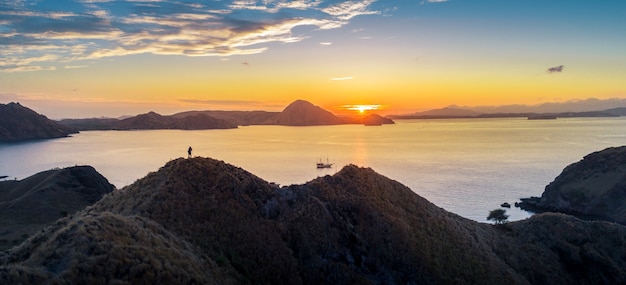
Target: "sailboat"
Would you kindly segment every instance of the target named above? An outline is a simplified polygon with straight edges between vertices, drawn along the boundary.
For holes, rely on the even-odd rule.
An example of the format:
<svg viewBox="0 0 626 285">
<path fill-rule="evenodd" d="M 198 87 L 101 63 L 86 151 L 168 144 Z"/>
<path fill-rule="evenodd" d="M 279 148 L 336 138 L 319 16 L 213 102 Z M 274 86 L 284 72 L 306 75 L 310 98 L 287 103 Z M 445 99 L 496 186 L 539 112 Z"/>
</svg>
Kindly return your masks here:
<svg viewBox="0 0 626 285">
<path fill-rule="evenodd" d="M 324 164 L 321 160 L 321 158 L 319 162 L 317 162 L 316 166 L 318 169 L 327 168 L 331 168 L 333 164 L 328 162 L 328 158 L 327 157 L 327 162 L 325 163 Z"/>
</svg>

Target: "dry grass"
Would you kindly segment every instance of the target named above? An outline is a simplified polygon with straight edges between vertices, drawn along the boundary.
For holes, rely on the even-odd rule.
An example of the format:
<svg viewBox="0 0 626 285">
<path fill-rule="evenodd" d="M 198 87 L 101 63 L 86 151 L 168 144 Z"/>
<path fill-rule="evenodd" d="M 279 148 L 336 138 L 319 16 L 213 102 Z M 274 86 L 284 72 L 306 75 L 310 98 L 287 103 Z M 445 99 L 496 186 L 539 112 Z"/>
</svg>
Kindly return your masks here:
<svg viewBox="0 0 626 285">
<path fill-rule="evenodd" d="M 403 185 L 382 176 L 370 169 L 348 166 L 335 175 L 319 178 L 306 184 L 278 188 L 239 168 L 212 159 L 195 158 L 175 160 L 124 189 L 108 195 L 92 207 L 60 221 L 0 257 L 0 281 L 38 283 L 49 280 L 60 283 L 140 283 L 299 284 L 567 284 L 626 283 L 624 244 L 626 240 L 625 228 L 616 224 L 582 221 L 565 215 L 541 215 L 528 220 L 497 226 L 477 223 L 447 212 L 422 198 Z"/>
</svg>

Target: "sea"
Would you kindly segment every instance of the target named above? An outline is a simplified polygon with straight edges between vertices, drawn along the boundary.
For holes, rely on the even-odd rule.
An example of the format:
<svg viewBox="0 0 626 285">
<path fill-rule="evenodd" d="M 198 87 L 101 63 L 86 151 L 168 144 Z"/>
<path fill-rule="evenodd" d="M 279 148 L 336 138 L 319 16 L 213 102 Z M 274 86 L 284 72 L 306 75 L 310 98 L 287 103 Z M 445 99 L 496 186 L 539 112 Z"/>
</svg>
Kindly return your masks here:
<svg viewBox="0 0 626 285">
<path fill-rule="evenodd" d="M 512 205 L 521 198 L 541 195 L 545 187 L 568 165 L 582 159 L 585 155 L 609 147 L 626 145 L 626 118 L 560 118 L 556 120 L 529 120 L 522 118 L 454 119 L 420 120 L 396 120 L 396 124 L 379 126 L 347 125 L 301 127 L 277 126 L 242 126 L 237 129 L 188 131 L 182 130 L 98 131 L 85 131 L 66 138 L 7 144 L 0 144 L 0 176 L 19 180 L 41 171 L 78 165 L 91 165 L 119 189 L 158 169 L 170 160 L 187 156 L 188 146 L 193 148 L 192 155 L 214 158 L 242 168 L 267 181 L 282 185 L 301 184 L 321 176 L 332 175 L 348 164 L 370 168 L 387 177 L 403 184 L 439 207 L 471 220 L 485 223 L 489 211 L 498 208 L 505 202 Z M 512 207 L 506 211 L 511 221 L 529 218 L 532 214 Z M 316 162 L 333 162 L 333 168 L 317 169 Z"/>
</svg>

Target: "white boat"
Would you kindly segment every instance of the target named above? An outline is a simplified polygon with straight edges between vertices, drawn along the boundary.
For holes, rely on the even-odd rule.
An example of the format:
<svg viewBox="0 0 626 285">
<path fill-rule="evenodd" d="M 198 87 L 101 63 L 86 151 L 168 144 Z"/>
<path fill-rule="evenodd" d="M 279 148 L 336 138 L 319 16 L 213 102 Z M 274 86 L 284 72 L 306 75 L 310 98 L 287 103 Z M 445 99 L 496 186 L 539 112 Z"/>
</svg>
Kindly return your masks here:
<svg viewBox="0 0 626 285">
<path fill-rule="evenodd" d="M 327 161 L 328 162 L 324 163 L 320 160 L 321 161 L 317 162 L 316 166 L 318 169 L 325 168 L 331 168 L 333 164 L 334 163 L 329 163 L 327 157 Z"/>
</svg>

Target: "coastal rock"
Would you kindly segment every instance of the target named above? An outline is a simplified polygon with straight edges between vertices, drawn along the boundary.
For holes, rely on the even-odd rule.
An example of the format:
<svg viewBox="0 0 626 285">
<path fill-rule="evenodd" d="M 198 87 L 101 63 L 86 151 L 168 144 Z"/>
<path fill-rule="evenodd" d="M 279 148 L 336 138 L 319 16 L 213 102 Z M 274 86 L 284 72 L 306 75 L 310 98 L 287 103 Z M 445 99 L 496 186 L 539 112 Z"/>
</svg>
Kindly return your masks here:
<svg viewBox="0 0 626 285">
<path fill-rule="evenodd" d="M 106 194 L 111 192 L 115 188 L 108 181 L 93 168 L 89 166 L 78 166 L 62 169 L 58 169 L 41 172 L 21 180 L 0 181 L 0 230 L 0 250 L 9 248 L 40 230 L 57 219 L 70 215 L 96 202 Z"/>
<path fill-rule="evenodd" d="M 406 187 L 369 169 L 349 165 L 334 175 L 321 177 L 304 184 L 278 188 L 240 168 L 213 159 L 197 158 L 172 160 L 163 167 L 119 191 L 107 195 L 93 206 L 59 221 L 20 245 L 0 254 L 0 282 L 4 284 L 17 283 L 136 283 L 303 284 L 595 284 L 624 284 L 626 280 L 626 257 L 617 250 L 626 242 L 626 228 L 613 223 L 582 221 L 570 216 L 555 214 L 536 215 L 530 219 L 497 226 L 478 223 L 445 211 L 429 202 Z"/>
<path fill-rule="evenodd" d="M 5 142 L 15 142 L 29 140 L 57 138 L 65 137 L 77 131 L 69 127 L 61 125 L 34 111 L 17 103 L 10 103 L 8 104 L 0 104 L 0 143 Z"/>
<path fill-rule="evenodd" d="M 587 155 L 580 161 L 566 167 L 559 176 L 545 188 L 544 192 L 535 206 L 543 210 L 586 215 L 605 219 L 626 225 L 626 146 L 609 148 Z"/>
</svg>

